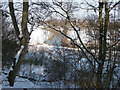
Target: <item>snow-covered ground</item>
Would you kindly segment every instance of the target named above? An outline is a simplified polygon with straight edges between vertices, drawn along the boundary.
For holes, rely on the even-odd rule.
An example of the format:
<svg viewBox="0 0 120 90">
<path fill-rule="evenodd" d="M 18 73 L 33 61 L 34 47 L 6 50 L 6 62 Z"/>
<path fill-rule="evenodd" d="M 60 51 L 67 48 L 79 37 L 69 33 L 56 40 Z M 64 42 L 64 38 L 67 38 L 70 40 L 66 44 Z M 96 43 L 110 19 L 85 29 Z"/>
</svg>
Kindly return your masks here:
<svg viewBox="0 0 120 90">
<path fill-rule="evenodd" d="M 21 78 L 17 76 L 15 80 L 14 86 L 13 87 L 9 86 L 9 81 L 8 83 L 7 75 L 6 75 L 2 73 L 2 80 L 3 80 L 2 84 L 2 88 L 34 88 L 39 87 L 32 82 L 27 79 Z"/>
<path fill-rule="evenodd" d="M 41 88 L 77 88 L 81 86 L 77 83 L 81 80 L 85 80 L 83 81 L 89 82 L 91 82 L 87 80 L 93 80 L 94 77 L 92 76 L 91 67 L 88 61 L 84 57 L 79 49 L 65 47 L 59 46 L 50 46 L 46 44 L 42 44 L 44 45 L 31 45 L 30 44 L 28 53 L 26 55 L 26 59 L 24 64 L 22 64 L 20 69 L 19 76 L 16 77 L 15 83 L 14 87 L 10 87 L 8 82 L 7 79 L 7 75 L 6 75 L 2 73 L 3 79 L 3 83 L 2 81 L 3 88 Z M 9 70 L 10 69 L 6 68 L 5 67 L 4 71 L 6 74 Z M 18 77 L 21 76 L 25 77 L 27 78 Z M 120 71 L 116 74 L 119 75 Z M 107 63 L 104 65 L 107 66 Z M 87 76 L 84 75 L 87 73 Z M 120 70 L 115 70 L 118 71 Z"/>
<path fill-rule="evenodd" d="M 16 77 L 15 82 L 13 87 L 11 86 L 9 86 L 9 81 L 8 83 L 7 75 L 6 75 L 2 73 L 2 88 L 68 88 L 66 87 L 71 88 L 79 88 L 79 86 L 74 85 L 76 84 L 72 84 L 66 85 L 68 84 L 65 85 L 66 82 L 61 80 L 59 81 L 51 82 L 41 81 L 37 81 L 33 83 L 33 82 L 27 79 L 19 77 L 19 76 Z"/>
<path fill-rule="evenodd" d="M 53 29 L 53 31 L 51 30 L 52 31 L 46 30 L 43 29 L 44 26 L 39 26 L 39 27 L 34 29 L 30 37 L 31 39 L 30 38 L 30 43 L 31 45 L 35 45 L 41 43 L 43 44 L 44 43 L 51 45 L 55 45 L 59 46 L 63 43 L 62 42 L 63 35 L 62 35 L 59 33 L 55 33 Z M 79 32 L 81 38 L 84 43 L 87 43 L 89 41 L 90 37 L 90 36 L 85 33 L 86 29 L 85 31 L 84 29 Z M 69 37 L 74 38 L 72 39 L 76 39 L 77 38 L 77 34 L 75 33 L 76 32 L 71 29 L 71 30 L 67 32 L 69 33 L 67 33 Z M 79 40 L 77 39 L 77 43 L 79 43 Z"/>
<path fill-rule="evenodd" d="M 3 79 L 3 84 L 2 82 L 3 88 L 34 88 L 59 88 L 70 87 L 72 88 L 79 87 L 73 83 L 70 80 L 66 81 L 62 79 L 66 78 L 64 79 L 70 79 L 70 77 L 67 78 L 66 76 L 64 78 L 64 75 L 67 71 L 66 71 L 68 67 L 67 68 L 68 64 L 64 64 L 64 55 L 69 56 L 66 59 L 66 60 L 71 58 L 71 61 L 67 61 L 65 62 L 69 62 L 73 63 L 72 58 L 80 58 L 77 55 L 79 54 L 74 55 L 75 51 L 77 54 L 78 49 L 76 49 L 58 46 L 50 46 L 46 44 L 42 45 L 39 45 L 29 46 L 29 51 L 26 55 L 27 62 L 27 60 L 31 60 L 35 63 L 34 64 L 28 63 L 23 64 L 21 67 L 19 74 L 21 76 L 28 77 L 28 79 L 23 78 L 17 76 L 15 82 L 14 87 L 10 87 L 7 79 L 7 75 L 6 75 L 2 73 Z M 9 69 L 5 67 L 4 72 L 9 72 Z M 28 80 L 31 78 L 35 80 L 35 81 Z M 67 54 L 70 54 L 74 56 L 70 56 Z M 67 84 L 65 84 L 69 82 L 71 82 L 72 83 Z M 71 72 L 68 71 L 69 74 L 69 76 Z M 71 51 L 73 52 L 70 52 Z M 36 63 L 38 64 L 35 64 Z M 65 65 L 67 66 L 64 66 Z"/>
</svg>

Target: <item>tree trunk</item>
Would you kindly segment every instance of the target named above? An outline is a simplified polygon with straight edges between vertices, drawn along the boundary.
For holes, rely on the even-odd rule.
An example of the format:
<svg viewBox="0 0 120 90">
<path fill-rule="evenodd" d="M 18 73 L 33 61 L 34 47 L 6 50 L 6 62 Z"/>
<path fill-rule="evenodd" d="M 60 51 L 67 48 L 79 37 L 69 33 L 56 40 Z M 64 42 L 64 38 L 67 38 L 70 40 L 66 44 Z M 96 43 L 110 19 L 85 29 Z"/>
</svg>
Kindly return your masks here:
<svg viewBox="0 0 120 90">
<path fill-rule="evenodd" d="M 24 60 L 24 57 L 27 52 L 29 41 L 30 37 L 27 26 L 28 18 L 28 10 L 29 4 L 27 0 L 27 2 L 23 1 L 23 9 L 22 16 L 21 29 L 23 36 L 22 38 L 19 37 L 20 33 L 20 32 L 16 19 L 15 12 L 14 14 L 13 0 L 9 0 L 9 4 L 10 12 L 14 28 L 19 41 L 20 41 L 21 49 L 23 45 L 23 48 L 19 56 L 17 61 L 14 61 L 14 65 L 13 70 L 12 69 L 9 73 L 8 79 L 10 86 L 13 86 L 15 81 L 16 76 L 19 71 L 21 65 Z"/>
<path fill-rule="evenodd" d="M 103 68 L 106 57 L 106 53 L 107 49 L 106 46 L 107 44 L 106 39 L 108 26 L 109 18 L 108 3 L 109 2 L 105 1 L 103 2 L 99 2 L 99 16 L 100 28 L 100 32 L 99 47 L 99 57 L 98 57 L 100 62 L 98 66 L 97 82 L 97 86 L 100 88 L 102 88 L 103 87 L 102 82 L 102 73 L 103 75 L 102 71 L 103 73 Z M 103 9 L 103 5 L 105 5 L 105 17 L 104 15 L 105 19 L 103 22 L 102 18 L 103 12 L 102 14 Z"/>
<path fill-rule="evenodd" d="M 108 6 L 108 2 L 106 0 L 105 5 L 105 21 L 104 30 L 104 34 L 103 38 L 104 36 L 103 43 L 103 63 L 105 61 L 106 57 L 106 53 L 107 49 L 106 45 L 107 45 L 106 39 L 108 27 L 109 19 L 109 15 Z"/>
<path fill-rule="evenodd" d="M 103 65 L 102 60 L 102 54 L 103 46 L 102 48 L 103 40 L 103 18 L 102 20 L 103 16 L 103 5 L 104 3 L 103 2 L 99 2 L 99 25 L 100 23 L 99 30 L 100 35 L 99 40 L 99 53 L 98 58 L 100 63 L 98 64 L 97 77 L 97 86 L 98 88 L 103 86 L 101 84 L 102 76 Z"/>
<path fill-rule="evenodd" d="M 9 76 L 8 79 L 10 86 L 13 86 L 14 84 L 15 78 L 20 68 L 20 66 L 22 63 L 24 59 L 24 57 L 27 52 L 27 47 L 25 47 L 22 51 L 18 61 L 15 66 L 14 69 L 9 72 Z"/>
</svg>

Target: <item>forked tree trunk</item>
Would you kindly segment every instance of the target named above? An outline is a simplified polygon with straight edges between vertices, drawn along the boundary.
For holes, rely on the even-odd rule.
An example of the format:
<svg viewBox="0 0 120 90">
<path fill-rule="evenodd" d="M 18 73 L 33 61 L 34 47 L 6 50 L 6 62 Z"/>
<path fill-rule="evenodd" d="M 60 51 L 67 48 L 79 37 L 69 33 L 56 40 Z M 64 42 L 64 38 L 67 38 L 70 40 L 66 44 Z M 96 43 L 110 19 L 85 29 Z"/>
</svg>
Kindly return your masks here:
<svg viewBox="0 0 120 90">
<path fill-rule="evenodd" d="M 13 70 L 10 70 L 9 74 L 8 79 L 10 86 L 13 86 L 15 81 L 16 76 L 19 71 L 21 65 L 24 60 L 24 57 L 27 52 L 28 46 L 29 41 L 30 37 L 27 26 L 28 18 L 28 10 L 29 4 L 27 0 L 24 1 L 24 0 L 23 1 L 23 5 L 22 20 L 21 25 L 22 37 L 20 37 L 20 32 L 17 22 L 16 17 L 14 11 L 13 0 L 9 0 L 9 6 L 11 17 L 13 24 L 16 34 L 16 36 L 17 36 L 21 46 L 20 51 L 21 49 L 21 52 L 19 56 L 19 57 L 16 58 L 16 61 L 14 61 L 14 66 L 10 68 L 13 68 Z"/>
</svg>

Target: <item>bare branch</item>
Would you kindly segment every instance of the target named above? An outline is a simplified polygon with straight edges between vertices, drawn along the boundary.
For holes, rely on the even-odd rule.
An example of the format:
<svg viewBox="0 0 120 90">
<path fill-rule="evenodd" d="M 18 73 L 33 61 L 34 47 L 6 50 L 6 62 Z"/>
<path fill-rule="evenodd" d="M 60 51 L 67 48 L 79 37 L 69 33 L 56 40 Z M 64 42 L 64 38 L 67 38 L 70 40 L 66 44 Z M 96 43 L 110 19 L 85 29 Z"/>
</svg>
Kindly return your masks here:
<svg viewBox="0 0 120 90">
<path fill-rule="evenodd" d="M 68 36 L 64 33 L 56 28 L 47 24 L 46 25 L 50 28 L 51 28 L 56 31 L 63 35 L 64 36 L 72 41 L 74 45 L 81 49 L 82 52 L 88 60 L 93 67 L 93 63 L 92 62 L 87 55 L 81 46 L 76 43 L 75 42 L 72 38 Z"/>
<path fill-rule="evenodd" d="M 92 9 L 100 11 L 99 10 L 98 8 L 94 6 L 89 3 L 87 2 L 89 1 L 84 0 L 91 8 L 92 6 Z"/>
<path fill-rule="evenodd" d="M 90 54 L 91 54 L 94 59 L 97 63 L 99 63 L 93 53 L 88 50 L 82 41 L 78 32 L 78 31 L 70 21 L 69 19 L 69 21 L 72 27 L 76 33 L 79 40 L 85 50 Z M 80 29 L 80 28 L 79 27 L 79 29 Z"/>
<path fill-rule="evenodd" d="M 111 48 L 115 46 L 119 43 L 120 40 L 119 39 L 116 41 L 117 42 L 107 47 L 107 49 Z"/>
<path fill-rule="evenodd" d="M 10 13 L 12 21 L 15 31 L 17 37 L 21 42 L 21 39 L 19 37 L 20 33 L 19 29 L 16 18 L 14 11 L 13 2 L 13 0 L 9 0 L 9 5 Z"/>
<path fill-rule="evenodd" d="M 114 4 L 110 9 L 109 7 L 109 12 L 119 4 L 120 4 L 120 0 L 118 2 Z"/>
</svg>

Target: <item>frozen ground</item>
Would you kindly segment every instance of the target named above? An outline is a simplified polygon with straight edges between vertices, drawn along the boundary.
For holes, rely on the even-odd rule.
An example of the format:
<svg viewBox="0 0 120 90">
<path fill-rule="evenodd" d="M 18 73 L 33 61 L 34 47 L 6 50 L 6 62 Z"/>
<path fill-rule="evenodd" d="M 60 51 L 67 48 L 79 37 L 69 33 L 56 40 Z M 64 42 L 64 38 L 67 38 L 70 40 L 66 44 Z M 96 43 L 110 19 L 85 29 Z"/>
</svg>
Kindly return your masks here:
<svg viewBox="0 0 120 90">
<path fill-rule="evenodd" d="M 76 49 L 58 46 L 50 46 L 46 44 L 44 45 L 34 45 L 36 46 L 31 45 L 29 46 L 29 50 L 27 54 L 26 55 L 26 59 L 24 64 L 22 64 L 20 69 L 19 76 L 17 76 L 15 82 L 14 87 L 10 87 L 7 79 L 7 75 L 6 75 L 2 73 L 2 77 L 3 81 L 2 84 L 3 88 L 76 88 L 81 87 L 75 82 L 82 80 L 90 82 L 88 80 L 93 78 L 91 70 L 91 67 L 89 63 L 83 56 L 80 51 L 76 47 Z M 115 71 L 119 78 L 119 73 L 120 73 L 118 68 L 116 68 Z M 7 68 L 5 68 L 3 72 L 7 73 L 10 70 Z M 84 73 L 88 72 L 87 76 L 83 77 L 84 75 L 83 71 Z M 21 76 L 25 77 L 27 78 L 18 77 Z M 107 66 L 107 63 L 104 65 Z M 116 78 L 116 76 L 113 77 Z M 82 70 L 82 74 L 81 72 Z"/>
<path fill-rule="evenodd" d="M 7 75 L 6 75 L 2 73 L 3 80 L 2 84 L 3 88 L 60 88 L 69 87 L 74 88 L 78 87 L 78 86 L 74 84 L 70 81 L 69 80 L 67 81 L 63 80 L 64 78 L 63 74 L 68 73 L 65 75 L 70 75 L 69 71 L 65 71 L 63 70 L 68 67 L 66 67 L 64 68 L 64 63 L 63 56 L 66 55 L 70 56 L 66 58 L 67 60 L 67 58 L 71 59 L 71 63 L 73 63 L 72 58 L 74 57 L 78 58 L 77 55 L 73 56 L 67 55 L 70 54 L 74 54 L 78 49 L 69 48 L 65 47 L 50 46 L 46 44 L 47 45 L 43 45 L 29 46 L 29 51 L 27 55 L 26 54 L 26 58 L 27 60 L 31 60 L 35 61 L 33 62 L 38 64 L 34 64 L 27 63 L 22 65 L 19 74 L 21 76 L 28 77 L 28 79 L 19 77 L 19 76 L 16 77 L 14 87 L 10 87 L 7 79 Z M 6 67 L 3 72 L 8 73 L 9 71 L 8 67 L 7 69 Z M 29 80 L 30 77 L 36 81 Z M 65 52 L 62 51 L 65 50 Z M 74 52 L 72 52 L 69 51 L 73 51 Z M 71 52 L 70 53 L 69 53 L 67 52 Z"/>
<path fill-rule="evenodd" d="M 9 84 L 7 77 L 8 76 L 2 73 L 2 80 L 3 78 L 2 84 L 2 88 L 34 88 L 39 87 L 27 79 L 21 78 L 17 76 L 15 80 L 14 87 L 10 87 Z"/>
<path fill-rule="evenodd" d="M 19 76 L 16 77 L 15 82 L 13 87 L 9 86 L 9 83 L 7 79 L 7 75 L 6 75 L 2 73 L 2 79 L 3 77 L 2 84 L 2 88 L 67 88 L 67 87 L 71 88 L 75 88 L 79 87 L 73 84 L 67 85 L 65 86 L 64 82 L 65 83 L 64 81 L 48 82 L 44 81 L 34 83 L 31 81 L 27 79 L 19 77 Z"/>
</svg>

